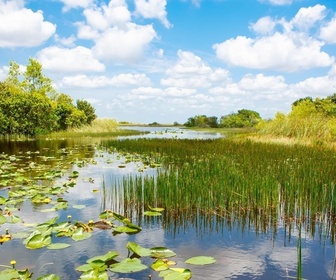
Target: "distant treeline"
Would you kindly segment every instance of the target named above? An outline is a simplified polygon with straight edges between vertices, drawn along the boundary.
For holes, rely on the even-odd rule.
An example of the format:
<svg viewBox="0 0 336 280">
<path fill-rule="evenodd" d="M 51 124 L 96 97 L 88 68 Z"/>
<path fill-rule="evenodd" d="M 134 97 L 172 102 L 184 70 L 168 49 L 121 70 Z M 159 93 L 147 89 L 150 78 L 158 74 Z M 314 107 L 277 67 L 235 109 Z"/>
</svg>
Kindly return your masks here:
<svg viewBox="0 0 336 280">
<path fill-rule="evenodd" d="M 76 104 L 73 103 L 73 99 L 67 94 L 57 92 L 53 87 L 51 79 L 43 75 L 41 63 L 33 59 L 29 59 L 26 69 L 22 72 L 19 65 L 13 61 L 10 62 L 8 74 L 4 81 L 0 81 L 0 135 L 17 135 L 32 136 L 63 130 L 72 127 L 79 127 L 83 125 L 90 124 L 96 117 L 95 110 L 91 104 L 85 100 L 76 100 Z"/>
<path fill-rule="evenodd" d="M 239 128 L 256 127 L 261 134 L 273 135 L 280 137 L 311 138 L 327 140 L 329 139 L 336 140 L 336 92 L 334 94 L 325 98 L 317 98 L 307 97 L 299 99 L 292 103 L 291 113 L 285 114 L 278 112 L 273 120 L 263 120 L 260 116 L 258 112 L 252 110 L 242 109 L 237 112 L 222 116 L 219 120 L 214 116 L 209 117 L 205 115 L 198 115 L 189 118 L 184 125 L 188 127 L 212 127 L 235 128 Z"/>
<path fill-rule="evenodd" d="M 188 121 L 184 125 L 188 127 L 210 127 L 217 128 L 215 127 L 232 128 L 239 128 L 254 127 L 262 120 L 258 112 L 252 110 L 242 109 L 237 112 L 222 116 L 218 121 L 218 118 L 214 116 L 209 117 L 205 115 L 197 115 L 188 119 Z"/>
</svg>

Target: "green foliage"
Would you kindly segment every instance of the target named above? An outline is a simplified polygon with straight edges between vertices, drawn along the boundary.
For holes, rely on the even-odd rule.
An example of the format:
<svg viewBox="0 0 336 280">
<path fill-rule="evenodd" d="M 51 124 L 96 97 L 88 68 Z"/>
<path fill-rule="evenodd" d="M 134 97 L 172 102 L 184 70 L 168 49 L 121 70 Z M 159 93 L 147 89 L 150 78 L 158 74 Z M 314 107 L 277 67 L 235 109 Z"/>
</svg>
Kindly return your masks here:
<svg viewBox="0 0 336 280">
<path fill-rule="evenodd" d="M 30 59 L 24 73 L 20 72 L 20 66 L 14 61 L 10 62 L 8 75 L 4 81 L 0 82 L 0 135 L 22 135 L 28 137 L 60 130 L 64 130 L 71 127 L 79 127 L 83 125 L 91 123 L 96 117 L 94 113 L 94 109 L 89 102 L 81 100 L 77 100 L 77 107 L 73 104 L 73 100 L 69 95 L 57 93 L 53 87 L 51 79 L 43 75 L 41 64 L 34 59 Z"/>
<path fill-rule="evenodd" d="M 336 94 L 323 99 L 317 98 L 314 100 L 310 97 L 302 98 L 296 101 L 292 105 L 292 109 L 290 113 L 286 115 L 281 113 L 277 113 L 274 119 L 270 121 L 260 123 L 258 127 L 261 134 L 267 134 L 279 137 L 290 137 L 302 139 L 307 139 L 332 140 L 336 138 Z"/>
<path fill-rule="evenodd" d="M 258 112 L 252 110 L 242 109 L 237 111 L 239 112 L 237 113 L 232 113 L 221 117 L 220 121 L 220 125 L 221 127 L 230 128 L 240 128 L 253 127 L 257 125 L 261 120 L 261 118 Z"/>
<path fill-rule="evenodd" d="M 205 115 L 197 115 L 193 117 L 190 117 L 186 123 L 184 125 L 188 127 L 218 127 L 217 118 L 216 116 L 209 117 Z"/>
<path fill-rule="evenodd" d="M 76 101 L 77 109 L 83 112 L 84 112 L 86 118 L 86 124 L 91 124 L 93 120 L 95 120 L 97 117 L 96 113 L 95 115 L 95 110 L 94 108 L 88 101 L 84 100 L 78 100 Z"/>
</svg>

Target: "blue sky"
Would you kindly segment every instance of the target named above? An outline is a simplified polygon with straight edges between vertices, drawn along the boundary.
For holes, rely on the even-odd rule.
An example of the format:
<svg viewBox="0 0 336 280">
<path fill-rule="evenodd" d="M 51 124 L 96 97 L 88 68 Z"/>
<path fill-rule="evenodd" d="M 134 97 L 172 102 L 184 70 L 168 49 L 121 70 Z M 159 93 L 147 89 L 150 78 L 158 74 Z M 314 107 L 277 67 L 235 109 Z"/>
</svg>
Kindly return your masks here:
<svg viewBox="0 0 336 280">
<path fill-rule="evenodd" d="M 133 122 L 150 123 L 155 121 L 160 123 L 185 122 L 189 117 L 202 114 L 219 117 L 243 109 L 255 110 L 264 118 L 273 118 L 276 112 L 288 113 L 294 100 L 307 96 L 324 98 L 336 92 L 336 0 L 317 1 L 313 0 L 114 0 L 108 1 L 80 0 L 0 0 L 0 81 L 6 77 L 10 60 L 14 60 L 24 68 L 30 57 L 42 63 L 44 74 L 52 79 L 57 90 L 70 95 L 74 99 L 85 99 L 92 103 L 98 116 Z"/>
</svg>

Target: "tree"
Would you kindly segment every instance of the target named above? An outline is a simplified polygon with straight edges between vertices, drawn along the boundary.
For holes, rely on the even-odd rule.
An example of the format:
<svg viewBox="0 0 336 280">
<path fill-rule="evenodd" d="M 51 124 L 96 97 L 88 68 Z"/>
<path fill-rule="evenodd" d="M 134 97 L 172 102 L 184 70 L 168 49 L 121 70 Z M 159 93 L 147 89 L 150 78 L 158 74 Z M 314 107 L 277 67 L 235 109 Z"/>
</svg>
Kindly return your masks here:
<svg viewBox="0 0 336 280">
<path fill-rule="evenodd" d="M 28 65 L 26 66 L 26 70 L 23 75 L 24 75 L 24 79 L 22 83 L 22 85 L 26 92 L 29 93 L 36 92 L 40 94 L 49 96 L 53 99 L 56 97 L 57 93 L 55 89 L 53 88 L 51 79 L 43 75 L 42 70 L 42 66 L 39 62 L 35 60 L 30 58 L 29 61 Z"/>
<path fill-rule="evenodd" d="M 94 108 L 88 101 L 84 100 L 77 100 L 76 102 L 77 108 L 78 110 L 83 111 L 86 117 L 86 122 L 87 124 L 91 124 L 93 120 L 95 120 L 97 117 L 96 113 L 95 115 L 95 110 Z"/>
<path fill-rule="evenodd" d="M 258 112 L 252 110 L 242 109 L 237 112 L 238 113 L 233 113 L 226 115 L 222 116 L 220 120 L 220 125 L 221 127 L 232 128 L 236 128 L 253 127 L 257 125 L 261 120 L 261 118 Z"/>
</svg>

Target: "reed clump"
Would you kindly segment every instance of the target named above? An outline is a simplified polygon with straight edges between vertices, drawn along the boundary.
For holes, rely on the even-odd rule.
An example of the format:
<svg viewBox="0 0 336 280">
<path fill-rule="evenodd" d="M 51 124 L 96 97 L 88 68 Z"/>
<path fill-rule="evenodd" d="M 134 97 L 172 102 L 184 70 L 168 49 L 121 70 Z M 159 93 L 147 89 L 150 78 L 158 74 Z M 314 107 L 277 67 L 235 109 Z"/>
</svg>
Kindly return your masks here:
<svg viewBox="0 0 336 280">
<path fill-rule="evenodd" d="M 334 150 L 320 147 L 312 147 L 301 145 L 286 146 L 272 143 L 263 143 L 247 140 L 234 141 L 229 139 L 203 140 L 148 139 L 111 141 L 106 144 L 116 149 L 148 155 L 155 158 L 163 163 L 164 169 L 159 171 L 155 176 L 148 176 L 137 175 L 133 180 L 123 180 L 122 187 L 126 205 L 130 202 L 140 215 L 143 208 L 147 205 L 157 206 L 165 208 L 163 223 L 167 229 L 176 230 L 194 226 L 200 234 L 205 229 L 216 230 L 225 224 L 228 228 L 237 223 L 244 229 L 252 227 L 258 232 L 266 232 L 271 231 L 276 234 L 280 222 L 288 226 L 295 224 L 303 224 L 308 232 L 314 235 L 316 231 L 334 240 L 334 227 L 336 212 L 335 190 L 336 186 L 336 154 Z"/>
</svg>

